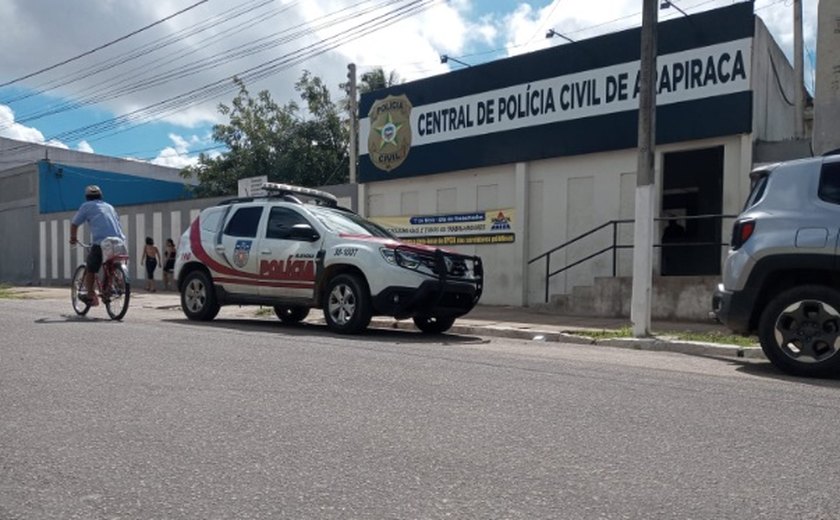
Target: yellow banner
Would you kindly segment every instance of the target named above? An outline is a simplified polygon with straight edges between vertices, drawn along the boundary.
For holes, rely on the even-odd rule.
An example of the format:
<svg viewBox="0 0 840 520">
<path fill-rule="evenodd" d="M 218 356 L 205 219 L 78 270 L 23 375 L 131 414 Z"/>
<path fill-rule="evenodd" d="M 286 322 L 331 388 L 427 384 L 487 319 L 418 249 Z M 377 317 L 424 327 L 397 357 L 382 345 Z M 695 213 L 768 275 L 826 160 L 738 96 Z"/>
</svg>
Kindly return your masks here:
<svg viewBox="0 0 840 520">
<path fill-rule="evenodd" d="M 371 217 L 370 220 L 384 227 L 407 242 L 439 246 L 476 245 L 486 245 L 512 243 L 516 240 L 513 230 L 514 209 L 502 209 L 453 214 L 383 217 Z"/>
</svg>

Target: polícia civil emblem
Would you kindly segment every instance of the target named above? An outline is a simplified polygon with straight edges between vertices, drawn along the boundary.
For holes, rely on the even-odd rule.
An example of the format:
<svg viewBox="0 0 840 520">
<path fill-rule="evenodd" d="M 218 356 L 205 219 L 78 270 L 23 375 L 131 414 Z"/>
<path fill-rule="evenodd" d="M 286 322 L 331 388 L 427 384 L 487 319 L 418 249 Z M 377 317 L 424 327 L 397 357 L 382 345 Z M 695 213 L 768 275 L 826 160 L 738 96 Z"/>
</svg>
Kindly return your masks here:
<svg viewBox="0 0 840 520">
<path fill-rule="evenodd" d="M 412 136 L 410 121 L 411 103 L 405 95 L 395 96 L 390 95 L 385 98 L 377 101 L 373 104 L 369 112 L 370 129 L 368 139 L 368 151 L 370 159 L 376 168 L 389 172 L 401 165 L 406 159 L 410 149 Z"/>
<path fill-rule="evenodd" d="M 246 266 L 249 258 L 252 241 L 248 240 L 237 240 L 234 250 L 233 261 L 236 266 L 241 268 Z"/>
</svg>

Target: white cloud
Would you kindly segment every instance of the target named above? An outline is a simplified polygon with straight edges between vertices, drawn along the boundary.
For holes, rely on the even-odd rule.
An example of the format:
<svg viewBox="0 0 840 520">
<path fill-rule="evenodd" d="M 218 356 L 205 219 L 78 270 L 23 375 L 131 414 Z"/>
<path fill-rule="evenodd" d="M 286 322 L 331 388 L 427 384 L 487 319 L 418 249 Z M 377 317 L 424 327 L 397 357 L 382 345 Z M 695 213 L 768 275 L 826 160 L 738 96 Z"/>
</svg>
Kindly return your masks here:
<svg viewBox="0 0 840 520">
<path fill-rule="evenodd" d="M 178 134 L 170 133 L 169 137 L 173 142 L 173 146 L 164 148 L 151 163 L 155 164 L 179 169 L 196 164 L 198 160 L 197 156 L 189 156 L 188 153 L 191 145 L 199 144 L 201 141 L 198 137 L 194 135 L 187 139 Z"/>
<path fill-rule="evenodd" d="M 495 20 L 511 55 L 531 51 L 551 45 L 567 43 L 561 38 L 545 39 L 545 33 L 551 28 L 575 40 L 579 40 L 641 26 L 641 3 L 637 0 L 603 0 L 597 1 L 575 0 L 556 0 L 538 8 L 533 6 L 534 2 L 523 2 L 512 12 Z M 792 51 L 793 14 L 790 2 L 777 0 L 756 1 L 755 14 L 764 20 L 776 40 L 791 57 Z M 803 0 L 804 33 L 807 46 L 813 48 L 816 31 L 817 0 Z M 674 0 L 675 4 L 690 14 L 732 5 L 736 0 Z M 659 9 L 658 18 L 662 21 L 683 16 L 677 9 Z"/>
<path fill-rule="evenodd" d="M 77 146 L 77 150 L 88 153 L 94 153 L 94 149 L 92 147 L 86 140 L 83 140 L 79 142 Z"/>
<path fill-rule="evenodd" d="M 34 128 L 25 126 L 15 122 L 15 116 L 13 110 L 9 107 L 5 105 L 0 105 L 0 136 L 27 142 L 40 143 L 44 143 L 45 139 L 43 134 L 38 130 Z"/>
<path fill-rule="evenodd" d="M 60 141 L 53 139 L 46 141 L 44 135 L 40 131 L 35 128 L 26 126 L 15 122 L 15 116 L 14 112 L 10 107 L 0 104 L 0 136 L 21 141 L 42 144 L 65 149 L 69 149 L 69 147 Z"/>
<path fill-rule="evenodd" d="M 555 45 L 568 43 L 562 38 L 545 39 L 545 33 L 551 28 L 574 40 L 582 40 L 613 32 L 641 26 L 641 3 L 637 0 L 556 0 L 538 8 L 533 6 L 534 2 L 522 2 L 512 13 L 493 19 L 503 39 L 508 55 L 516 55 Z M 765 0 L 756 2 L 755 13 L 764 21 L 774 38 L 792 62 L 793 50 L 793 14 L 790 2 L 781 0 Z M 817 0 L 803 0 L 803 16 L 806 53 L 808 49 L 815 51 Z M 674 4 L 691 14 L 732 5 L 736 0 L 674 0 Z M 660 21 L 667 20 L 683 16 L 677 9 L 660 9 L 658 16 Z M 809 77 L 812 73 L 812 65 L 806 57 L 806 84 L 810 82 Z"/>
<path fill-rule="evenodd" d="M 231 4 L 208 2 L 153 28 L 83 58 L 21 82 L 17 86 L 33 89 L 66 82 L 48 94 L 74 101 L 88 97 L 98 99 L 97 107 L 121 115 L 170 99 L 214 84 L 215 96 L 200 103 L 172 102 L 161 116 L 164 121 L 189 128 L 224 120 L 217 110 L 219 102 L 228 103 L 237 92 L 230 78 L 305 48 L 327 41 L 328 51 L 302 62 L 283 66 L 263 79 L 247 81 L 252 94 L 266 88 L 279 103 L 300 99 L 293 87 L 304 68 L 321 77 L 337 97 L 343 96 L 337 86 L 345 81 L 346 65 L 352 61 L 358 64 L 360 73 L 375 65 L 396 71 L 406 80 L 448 71 L 448 66 L 439 63 L 440 54 L 461 54 L 471 41 L 486 42 L 496 36 L 497 28 L 470 18 L 476 0 L 450 0 L 400 20 L 388 19 L 402 3 L 358 15 L 359 10 L 383 4 L 371 1 L 348 10 L 348 0 L 311 0 L 295 2 L 277 0 L 235 19 L 229 15 L 220 23 L 159 50 L 140 52 L 138 59 L 126 59 L 140 47 L 180 31 L 188 31 L 231 8 Z M 0 70 L 5 79 L 31 74 L 36 64 L 50 64 L 76 55 L 184 8 L 183 2 L 177 0 L 106 2 L 82 2 L 69 9 L 46 8 L 47 0 L 0 0 L 0 13 L 8 13 L 16 31 L 0 31 L 0 48 L 28 49 L 26 53 L 0 53 Z M 299 38 L 225 61 L 231 51 L 261 41 L 275 40 L 297 33 Z M 216 60 L 204 69 L 188 76 L 203 60 Z M 362 22 L 369 22 L 357 39 L 351 39 Z M 237 3 L 235 9 L 256 4 Z M 57 53 L 57 35 L 61 35 L 61 44 Z M 155 84 L 166 77 L 172 81 Z M 27 21 L 23 27 L 16 21 Z"/>
</svg>

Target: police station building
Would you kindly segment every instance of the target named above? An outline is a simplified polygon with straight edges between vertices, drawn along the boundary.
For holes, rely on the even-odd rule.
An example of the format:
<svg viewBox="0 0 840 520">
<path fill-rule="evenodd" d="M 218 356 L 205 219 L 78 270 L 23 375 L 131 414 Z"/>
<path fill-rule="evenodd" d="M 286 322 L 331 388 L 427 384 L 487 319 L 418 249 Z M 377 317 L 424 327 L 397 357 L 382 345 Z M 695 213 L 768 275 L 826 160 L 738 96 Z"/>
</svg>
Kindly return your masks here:
<svg viewBox="0 0 840 520">
<path fill-rule="evenodd" d="M 551 301 L 570 310 L 605 315 L 629 315 L 637 157 L 637 115 L 639 84 L 640 29 L 633 29 L 476 66 L 362 95 L 360 105 L 360 211 L 405 238 L 482 256 L 487 279 L 482 304 L 533 305 Z M 747 196 L 755 142 L 788 140 L 794 134 L 793 75 L 791 66 L 748 1 L 723 8 L 658 24 L 656 145 L 656 215 L 679 219 L 668 237 L 665 220 L 657 221 L 655 242 L 654 317 L 692 317 L 708 310 L 708 298 L 719 273 L 734 216 Z"/>
</svg>

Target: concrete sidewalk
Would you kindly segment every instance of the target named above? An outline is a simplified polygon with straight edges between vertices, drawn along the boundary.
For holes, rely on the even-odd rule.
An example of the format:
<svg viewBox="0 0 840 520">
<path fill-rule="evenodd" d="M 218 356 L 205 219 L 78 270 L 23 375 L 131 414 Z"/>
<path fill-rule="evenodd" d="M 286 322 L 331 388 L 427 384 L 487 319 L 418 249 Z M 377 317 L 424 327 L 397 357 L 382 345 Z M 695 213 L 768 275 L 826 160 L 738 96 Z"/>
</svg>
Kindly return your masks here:
<svg viewBox="0 0 840 520">
<path fill-rule="evenodd" d="M 628 318 L 603 318 L 568 316 L 550 312 L 550 309 L 509 306 L 494 306 L 480 305 L 467 315 L 457 320 L 450 332 L 455 333 L 539 341 L 587 344 L 647 350 L 669 351 L 708 356 L 763 358 L 763 354 L 758 346 L 752 347 L 680 340 L 676 336 L 680 334 L 695 333 L 726 335 L 729 331 L 721 325 L 713 322 L 678 322 L 656 321 L 652 324 L 653 337 L 641 339 L 622 337 L 592 338 L 592 331 L 610 331 L 618 333 L 631 325 Z M 174 292 L 151 292 L 133 289 L 131 307 L 180 310 L 180 295 Z M 69 299 L 69 287 L 14 287 L 13 291 L 25 298 L 48 299 Z M 371 327 L 407 330 L 416 330 L 412 320 L 397 320 L 387 317 L 374 317 Z M 256 307 L 243 307 L 232 306 L 223 308 L 227 316 L 245 318 L 256 318 Z M 324 323 L 321 313 L 314 310 L 305 321 L 315 323 Z M 580 332 L 590 332 L 586 336 Z"/>
</svg>

